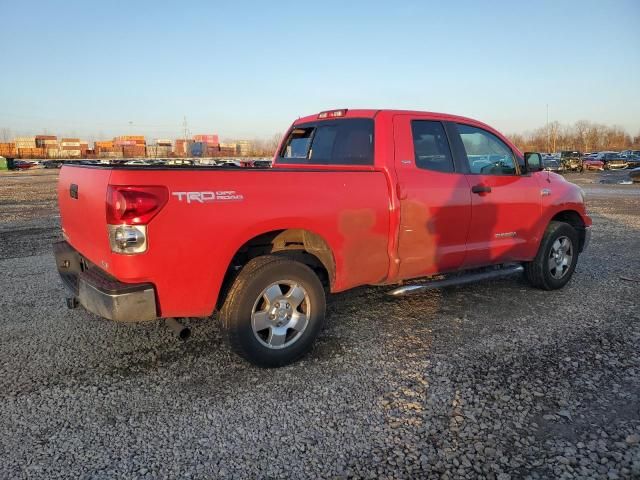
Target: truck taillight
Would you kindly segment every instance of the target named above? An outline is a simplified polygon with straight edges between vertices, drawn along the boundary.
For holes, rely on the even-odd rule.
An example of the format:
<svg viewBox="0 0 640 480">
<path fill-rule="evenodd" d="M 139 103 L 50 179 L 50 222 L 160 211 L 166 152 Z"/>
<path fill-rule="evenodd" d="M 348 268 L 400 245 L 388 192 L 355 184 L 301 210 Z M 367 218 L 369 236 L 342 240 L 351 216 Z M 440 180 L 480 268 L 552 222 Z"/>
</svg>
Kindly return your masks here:
<svg viewBox="0 0 640 480">
<path fill-rule="evenodd" d="M 167 204 L 169 194 L 167 188 L 162 186 L 112 186 L 108 186 L 106 205 L 106 212 L 109 241 L 112 252 L 123 254 L 136 254 L 146 252 L 148 244 L 146 224 Z"/>
<path fill-rule="evenodd" d="M 166 187 L 160 186 L 114 186 L 112 185 L 108 187 L 107 198 L 107 223 L 111 225 L 143 225 L 148 223 L 164 206 L 167 202 L 168 198 L 168 191 Z"/>
</svg>

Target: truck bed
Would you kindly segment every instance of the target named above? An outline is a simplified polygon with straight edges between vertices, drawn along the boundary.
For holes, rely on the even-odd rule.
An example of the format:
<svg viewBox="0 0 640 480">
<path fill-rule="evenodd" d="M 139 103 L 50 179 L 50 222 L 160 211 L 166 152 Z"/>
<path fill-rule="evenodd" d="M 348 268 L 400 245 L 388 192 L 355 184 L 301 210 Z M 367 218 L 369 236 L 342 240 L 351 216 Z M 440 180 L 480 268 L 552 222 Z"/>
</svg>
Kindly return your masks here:
<svg viewBox="0 0 640 480">
<path fill-rule="evenodd" d="M 287 229 L 301 229 L 314 233 L 324 240 L 334 254 L 336 280 L 331 286 L 332 291 L 340 291 L 360 285 L 383 282 L 388 272 L 389 206 L 389 183 L 384 172 L 372 169 L 278 168 L 266 169 L 208 166 L 64 165 L 61 171 L 58 190 L 62 225 L 65 238 L 82 256 L 121 282 L 140 283 L 153 282 L 159 299 L 159 316 L 209 316 L 216 305 L 216 295 L 238 247 L 260 235 Z M 148 250 L 139 256 L 111 253 L 107 234 L 106 211 L 106 194 L 108 185 L 165 186 L 169 189 L 169 201 L 148 225 Z M 72 184 L 77 190 L 77 199 L 71 196 Z M 172 295 L 161 295 L 165 290 L 172 290 Z"/>
</svg>

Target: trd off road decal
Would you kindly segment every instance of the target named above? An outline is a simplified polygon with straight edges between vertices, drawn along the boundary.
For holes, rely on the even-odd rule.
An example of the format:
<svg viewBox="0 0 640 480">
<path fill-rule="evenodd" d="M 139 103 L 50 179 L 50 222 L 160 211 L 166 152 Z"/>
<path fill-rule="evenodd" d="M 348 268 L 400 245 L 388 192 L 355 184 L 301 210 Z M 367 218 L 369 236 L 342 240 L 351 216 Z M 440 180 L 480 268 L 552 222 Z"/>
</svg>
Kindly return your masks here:
<svg viewBox="0 0 640 480">
<path fill-rule="evenodd" d="M 180 202 L 184 201 L 189 204 L 194 203 L 220 202 L 229 201 L 240 201 L 244 200 L 243 195 L 235 191 L 222 190 L 220 191 L 202 191 L 198 192 L 194 191 L 186 192 L 172 192 L 172 195 L 176 197 Z"/>
</svg>

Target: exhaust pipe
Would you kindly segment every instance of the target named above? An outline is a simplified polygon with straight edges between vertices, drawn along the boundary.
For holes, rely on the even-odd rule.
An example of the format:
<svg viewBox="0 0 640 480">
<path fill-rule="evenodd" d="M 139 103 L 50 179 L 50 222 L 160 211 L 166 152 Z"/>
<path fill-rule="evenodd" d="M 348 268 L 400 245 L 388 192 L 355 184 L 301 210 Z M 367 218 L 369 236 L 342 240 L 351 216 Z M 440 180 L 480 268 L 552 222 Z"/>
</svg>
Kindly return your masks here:
<svg viewBox="0 0 640 480">
<path fill-rule="evenodd" d="M 174 318 L 166 318 L 165 321 L 166 326 L 172 330 L 179 339 L 186 341 L 190 337 L 191 333 L 190 328 L 184 325 Z"/>
<path fill-rule="evenodd" d="M 79 301 L 77 297 L 66 297 L 65 300 L 66 305 L 68 309 L 74 309 L 78 308 L 79 304 Z"/>
</svg>

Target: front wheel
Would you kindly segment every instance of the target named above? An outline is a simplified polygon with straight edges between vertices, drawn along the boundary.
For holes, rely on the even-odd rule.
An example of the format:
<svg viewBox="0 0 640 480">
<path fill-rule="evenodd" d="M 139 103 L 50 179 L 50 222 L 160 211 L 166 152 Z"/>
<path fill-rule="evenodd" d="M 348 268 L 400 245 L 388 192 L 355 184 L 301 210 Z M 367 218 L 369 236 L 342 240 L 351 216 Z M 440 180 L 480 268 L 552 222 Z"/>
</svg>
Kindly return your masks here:
<svg viewBox="0 0 640 480">
<path fill-rule="evenodd" d="M 236 278 L 228 293 L 220 313 L 224 329 L 232 349 L 242 357 L 254 364 L 263 367 L 278 367 L 294 362 L 310 350 L 323 325 L 325 316 L 325 296 L 323 287 L 317 275 L 307 265 L 282 257 L 268 255 L 255 258 L 247 263 Z"/>
<path fill-rule="evenodd" d="M 578 258 L 578 234 L 572 226 L 564 222 L 552 221 L 547 228 L 542 240 L 536 257 L 525 265 L 525 273 L 528 280 L 533 286 L 546 290 L 552 290 L 564 287 L 572 277 Z"/>
</svg>

